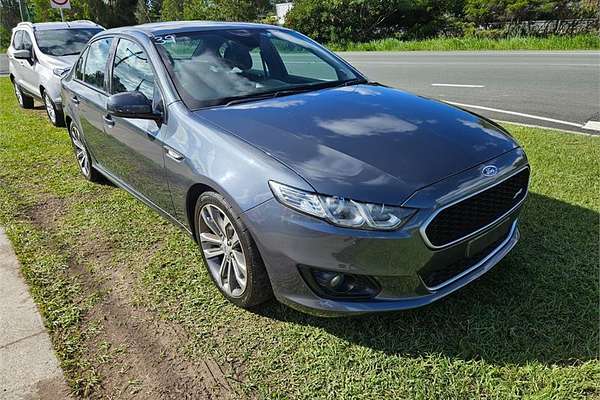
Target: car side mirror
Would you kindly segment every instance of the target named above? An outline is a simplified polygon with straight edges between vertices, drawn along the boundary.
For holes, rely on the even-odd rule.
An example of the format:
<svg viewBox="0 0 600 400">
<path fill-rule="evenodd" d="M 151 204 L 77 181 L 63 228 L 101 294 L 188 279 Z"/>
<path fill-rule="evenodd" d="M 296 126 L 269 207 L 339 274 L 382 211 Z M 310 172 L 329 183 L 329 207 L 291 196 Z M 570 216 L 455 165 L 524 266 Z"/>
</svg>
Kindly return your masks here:
<svg viewBox="0 0 600 400">
<path fill-rule="evenodd" d="M 149 119 L 159 121 L 162 119 L 162 115 L 153 111 L 152 101 L 139 91 L 131 91 L 112 95 L 108 98 L 107 105 L 107 110 L 109 114 L 117 117 L 141 119 Z"/>
<path fill-rule="evenodd" d="M 22 59 L 29 60 L 32 58 L 32 54 L 30 50 L 24 49 L 20 50 L 15 50 L 13 53 L 14 58 L 18 59 Z"/>
</svg>

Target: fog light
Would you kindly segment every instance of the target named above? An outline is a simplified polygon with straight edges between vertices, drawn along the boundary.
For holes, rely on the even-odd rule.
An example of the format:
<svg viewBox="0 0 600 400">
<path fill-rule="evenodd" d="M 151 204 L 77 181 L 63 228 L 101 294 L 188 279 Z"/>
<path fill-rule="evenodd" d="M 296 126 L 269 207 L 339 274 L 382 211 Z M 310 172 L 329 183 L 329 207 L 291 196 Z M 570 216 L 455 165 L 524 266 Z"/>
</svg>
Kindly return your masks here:
<svg viewBox="0 0 600 400">
<path fill-rule="evenodd" d="M 329 298 L 360 299 L 365 299 L 375 297 L 381 290 L 378 283 L 374 279 L 369 276 L 322 270 L 303 266 L 300 270 L 304 278 L 313 291 L 319 296 Z"/>
</svg>

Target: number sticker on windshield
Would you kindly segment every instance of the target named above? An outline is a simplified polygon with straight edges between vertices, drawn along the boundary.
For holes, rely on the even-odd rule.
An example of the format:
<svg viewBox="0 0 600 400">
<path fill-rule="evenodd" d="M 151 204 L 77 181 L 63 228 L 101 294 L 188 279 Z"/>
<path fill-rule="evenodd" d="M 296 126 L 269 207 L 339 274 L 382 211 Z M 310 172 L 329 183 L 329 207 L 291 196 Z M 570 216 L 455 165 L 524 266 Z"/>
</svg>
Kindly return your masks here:
<svg viewBox="0 0 600 400">
<path fill-rule="evenodd" d="M 175 44 L 176 43 L 176 39 L 174 35 L 166 35 L 164 36 L 158 36 L 154 38 L 155 43 L 163 45 L 167 43 L 171 43 Z"/>
</svg>

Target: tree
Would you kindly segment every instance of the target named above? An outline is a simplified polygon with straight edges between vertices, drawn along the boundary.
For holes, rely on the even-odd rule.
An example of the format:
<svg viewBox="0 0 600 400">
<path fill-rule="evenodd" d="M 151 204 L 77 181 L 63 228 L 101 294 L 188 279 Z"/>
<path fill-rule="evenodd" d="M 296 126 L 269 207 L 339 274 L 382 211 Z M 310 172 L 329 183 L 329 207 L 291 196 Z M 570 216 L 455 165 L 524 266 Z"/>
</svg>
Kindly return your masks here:
<svg viewBox="0 0 600 400">
<path fill-rule="evenodd" d="M 181 20 L 183 17 L 184 4 L 184 0 L 163 0 L 161 14 L 161 20 L 166 21 L 177 20 Z"/>
<path fill-rule="evenodd" d="M 0 0 L 0 48 L 8 47 L 11 35 L 11 29 L 15 26 L 21 21 L 19 8 L 19 4 L 17 0 Z"/>
<path fill-rule="evenodd" d="M 221 21 L 245 21 L 249 22 L 256 21 L 261 16 L 267 8 L 271 6 L 269 0 L 186 0 L 183 15 L 184 19 L 190 20 L 195 19 Z"/>
<path fill-rule="evenodd" d="M 138 0 L 135 13 L 136 20 L 138 24 L 153 22 L 161 21 L 162 0 Z"/>
<path fill-rule="evenodd" d="M 401 35 L 405 37 L 416 37 L 433 36 L 442 27 L 435 22 L 443 16 L 448 5 L 455 2 L 440 0 L 332 0 L 328 1 L 316 0 L 298 0 L 286 17 L 286 24 L 290 27 L 300 31 L 320 41 L 331 42 L 365 41 L 397 35 Z"/>
</svg>

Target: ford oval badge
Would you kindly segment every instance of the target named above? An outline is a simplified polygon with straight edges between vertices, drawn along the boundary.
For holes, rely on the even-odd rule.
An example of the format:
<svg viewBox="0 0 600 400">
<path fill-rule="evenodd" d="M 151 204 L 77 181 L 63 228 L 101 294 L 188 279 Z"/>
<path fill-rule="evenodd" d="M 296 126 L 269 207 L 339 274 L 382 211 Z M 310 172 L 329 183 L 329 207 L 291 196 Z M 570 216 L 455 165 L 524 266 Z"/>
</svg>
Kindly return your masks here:
<svg viewBox="0 0 600 400">
<path fill-rule="evenodd" d="M 494 165 L 486 165 L 482 170 L 482 175 L 486 176 L 487 177 L 491 177 L 497 175 L 498 171 L 498 167 L 497 167 Z"/>
</svg>

